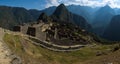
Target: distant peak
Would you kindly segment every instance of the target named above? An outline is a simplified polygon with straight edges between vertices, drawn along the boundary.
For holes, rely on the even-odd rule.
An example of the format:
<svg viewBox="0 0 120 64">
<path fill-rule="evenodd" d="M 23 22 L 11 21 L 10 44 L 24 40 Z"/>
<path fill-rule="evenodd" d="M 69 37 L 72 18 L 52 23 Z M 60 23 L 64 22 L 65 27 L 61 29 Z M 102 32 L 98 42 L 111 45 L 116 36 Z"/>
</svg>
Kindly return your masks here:
<svg viewBox="0 0 120 64">
<path fill-rule="evenodd" d="M 61 4 L 58 6 L 64 7 L 66 6 L 62 3 L 63 4 Z"/>
<path fill-rule="evenodd" d="M 112 8 L 108 5 L 103 6 L 106 8 Z"/>
<path fill-rule="evenodd" d="M 38 19 L 39 20 L 43 20 L 47 18 L 48 18 L 47 14 L 43 12 L 43 14 L 42 12 Z"/>
<path fill-rule="evenodd" d="M 45 16 L 43 15 L 47 16 L 47 14 L 43 12 L 43 14 L 42 12 L 40 16 Z"/>
<path fill-rule="evenodd" d="M 62 9 L 67 9 L 65 5 L 64 4 L 60 4 L 57 8 Z"/>
<path fill-rule="evenodd" d="M 106 5 L 100 9 L 104 10 L 112 10 L 112 9 L 109 5 Z"/>
</svg>

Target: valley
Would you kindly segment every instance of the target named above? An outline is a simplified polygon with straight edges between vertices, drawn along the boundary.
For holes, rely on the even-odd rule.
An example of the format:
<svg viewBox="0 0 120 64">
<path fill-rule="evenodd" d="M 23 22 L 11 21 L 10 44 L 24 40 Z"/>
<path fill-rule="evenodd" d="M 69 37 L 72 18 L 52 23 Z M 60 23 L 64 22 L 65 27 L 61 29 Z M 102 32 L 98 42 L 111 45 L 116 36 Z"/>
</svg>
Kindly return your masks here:
<svg viewBox="0 0 120 64">
<path fill-rule="evenodd" d="M 20 7 L 18 7 L 0 6 L 0 64 L 120 64 L 120 36 L 119 31 L 120 31 L 119 27 L 120 21 L 119 9 L 114 9 L 112 8 L 108 5 L 98 8 L 92 8 L 88 6 L 72 5 L 66 6 L 65 4 L 61 3 L 60 5 L 56 6 L 54 6 L 41 10 L 30 9 L 28 10 L 24 8 Z"/>
</svg>

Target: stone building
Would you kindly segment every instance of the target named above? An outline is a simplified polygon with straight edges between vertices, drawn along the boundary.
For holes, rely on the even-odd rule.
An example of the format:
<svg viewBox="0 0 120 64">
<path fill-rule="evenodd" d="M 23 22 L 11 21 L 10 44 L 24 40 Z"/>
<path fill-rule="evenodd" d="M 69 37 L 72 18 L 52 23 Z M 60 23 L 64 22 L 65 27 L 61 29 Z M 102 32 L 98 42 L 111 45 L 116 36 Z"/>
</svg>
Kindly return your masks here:
<svg viewBox="0 0 120 64">
<path fill-rule="evenodd" d="M 17 25 L 19 26 L 14 26 L 13 29 L 13 31 L 18 32 L 22 32 L 20 33 L 26 34 L 28 29 L 28 26 L 30 25 Z"/>
<path fill-rule="evenodd" d="M 49 25 L 42 23 L 39 24 L 29 25 L 22 25 L 14 26 L 13 31 L 17 32 L 21 32 L 21 33 L 25 34 L 36 37 L 42 40 L 46 40 L 46 32 L 45 32 L 47 28 L 48 30 Z"/>
<path fill-rule="evenodd" d="M 34 27 L 28 27 L 27 34 L 32 36 L 36 36 L 36 28 Z"/>
<path fill-rule="evenodd" d="M 21 32 L 21 33 L 33 36 L 38 38 L 42 40 L 46 40 L 46 38 L 47 40 L 46 35 L 47 37 L 46 32 L 47 34 L 46 30 L 48 29 L 49 31 L 50 27 L 51 25 L 52 27 L 52 23 L 48 23 L 53 20 L 52 19 L 44 13 L 41 13 L 41 14 L 37 20 L 37 21 L 26 24 L 21 25 L 17 26 L 14 26 L 13 31 Z M 57 35 L 56 35 L 53 37 L 57 38 Z M 55 33 L 57 34 L 57 32 Z"/>
<path fill-rule="evenodd" d="M 21 30 L 21 26 L 14 26 L 13 29 L 13 31 L 18 32 L 22 31 Z"/>
</svg>

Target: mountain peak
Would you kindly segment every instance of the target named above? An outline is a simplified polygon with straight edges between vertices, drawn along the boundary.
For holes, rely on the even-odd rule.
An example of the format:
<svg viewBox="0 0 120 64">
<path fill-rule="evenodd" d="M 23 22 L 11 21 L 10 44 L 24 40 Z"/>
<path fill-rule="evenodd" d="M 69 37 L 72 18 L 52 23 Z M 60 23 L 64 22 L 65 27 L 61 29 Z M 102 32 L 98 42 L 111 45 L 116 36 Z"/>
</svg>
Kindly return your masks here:
<svg viewBox="0 0 120 64">
<path fill-rule="evenodd" d="M 38 19 L 41 20 L 45 17 L 47 17 L 47 14 L 43 12 L 43 14 L 42 12 Z"/>
<path fill-rule="evenodd" d="M 108 8 L 112 8 L 108 5 L 103 6 L 105 7 Z"/>
<path fill-rule="evenodd" d="M 53 15 L 56 21 L 57 20 L 59 19 L 61 21 L 68 21 L 68 18 L 70 13 L 64 4 L 60 4 L 56 9 L 54 13 L 53 14 Z"/>
<path fill-rule="evenodd" d="M 108 5 L 104 5 L 106 6 L 102 7 L 97 11 L 100 12 L 105 12 L 108 11 L 106 12 L 111 11 L 113 14 L 114 10 Z"/>
<path fill-rule="evenodd" d="M 38 19 L 38 21 L 39 21 L 43 20 L 41 21 L 46 22 L 50 21 L 49 16 L 45 13 L 41 13 L 41 14 Z"/>
<path fill-rule="evenodd" d="M 60 4 L 56 9 L 54 13 L 52 14 L 57 14 L 57 15 L 69 12 L 64 4 Z"/>
<path fill-rule="evenodd" d="M 112 8 L 108 5 L 103 6 L 105 7 L 101 7 L 104 9 L 108 9 L 108 10 Z"/>
<path fill-rule="evenodd" d="M 62 3 L 63 4 L 61 4 L 58 6 L 64 7 L 66 6 Z"/>
</svg>

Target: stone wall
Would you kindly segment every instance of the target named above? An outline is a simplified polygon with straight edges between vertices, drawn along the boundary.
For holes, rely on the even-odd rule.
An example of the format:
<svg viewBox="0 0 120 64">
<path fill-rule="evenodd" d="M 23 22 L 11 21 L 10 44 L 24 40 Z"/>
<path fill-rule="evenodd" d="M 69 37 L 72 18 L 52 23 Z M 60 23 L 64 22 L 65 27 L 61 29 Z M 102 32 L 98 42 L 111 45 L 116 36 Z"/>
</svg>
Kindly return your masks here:
<svg viewBox="0 0 120 64">
<path fill-rule="evenodd" d="M 37 31 L 36 29 L 36 37 L 44 41 L 46 40 L 46 32 L 43 32 L 41 28 L 40 27 L 36 27 Z"/>
<path fill-rule="evenodd" d="M 22 31 L 21 30 L 21 26 L 14 26 L 13 29 L 13 31 L 18 32 Z"/>
<path fill-rule="evenodd" d="M 23 25 L 25 26 L 21 26 L 21 31 L 20 32 L 24 34 L 26 34 L 28 29 L 28 25 Z"/>
<path fill-rule="evenodd" d="M 13 31 L 18 32 L 22 32 L 20 33 L 26 34 L 28 29 L 28 26 L 26 25 L 22 26 L 15 26 L 13 27 Z"/>
<path fill-rule="evenodd" d="M 29 25 L 24 25 L 18 26 L 14 26 L 13 31 L 17 32 L 21 32 L 21 33 L 25 34 L 39 38 L 41 40 L 45 41 L 46 39 L 46 32 L 42 29 L 44 28 L 40 26 L 44 25 L 42 23 L 40 24 L 35 24 L 31 26 Z"/>
<path fill-rule="evenodd" d="M 27 34 L 32 36 L 36 36 L 36 28 L 34 27 L 28 27 Z"/>
</svg>

